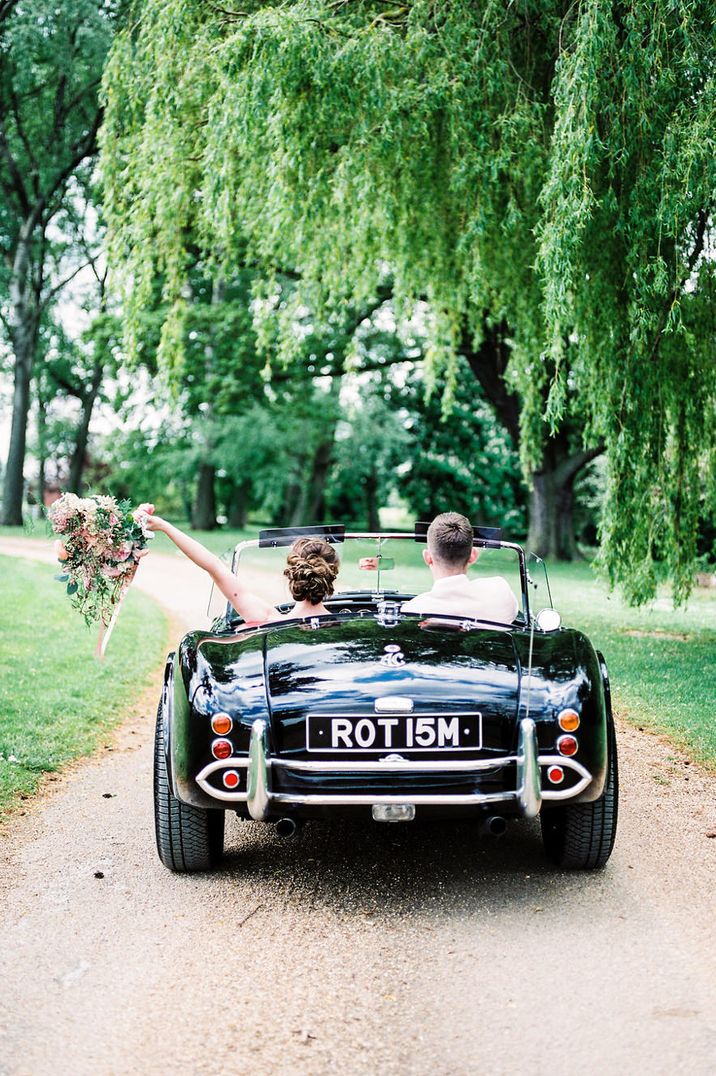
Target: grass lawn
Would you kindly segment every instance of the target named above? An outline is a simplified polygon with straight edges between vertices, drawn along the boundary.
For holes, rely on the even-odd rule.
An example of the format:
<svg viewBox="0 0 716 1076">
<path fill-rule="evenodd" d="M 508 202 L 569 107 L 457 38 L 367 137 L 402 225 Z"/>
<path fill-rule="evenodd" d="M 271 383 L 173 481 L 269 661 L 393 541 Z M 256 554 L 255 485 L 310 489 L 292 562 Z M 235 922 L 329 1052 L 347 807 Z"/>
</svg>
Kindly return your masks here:
<svg viewBox="0 0 716 1076">
<path fill-rule="evenodd" d="M 588 563 L 550 566 L 550 579 L 555 606 L 562 614 L 564 623 L 584 631 L 605 656 L 609 670 L 615 709 L 637 725 L 668 734 L 694 757 L 716 770 L 716 589 L 694 589 L 686 609 L 674 610 L 666 590 L 649 606 L 638 610 L 630 609 L 615 593 L 609 594 L 605 585 L 597 580 Z"/>
<path fill-rule="evenodd" d="M 119 722 L 148 683 L 167 647 L 168 626 L 162 609 L 135 589 L 127 596 L 103 661 L 93 658 L 97 630 L 87 628 L 79 614 L 72 608 L 62 585 L 54 580 L 52 566 L 0 556 L 0 817 L 18 795 L 35 792 L 42 773 L 55 770 L 65 762 L 90 752 L 113 725 Z"/>
</svg>

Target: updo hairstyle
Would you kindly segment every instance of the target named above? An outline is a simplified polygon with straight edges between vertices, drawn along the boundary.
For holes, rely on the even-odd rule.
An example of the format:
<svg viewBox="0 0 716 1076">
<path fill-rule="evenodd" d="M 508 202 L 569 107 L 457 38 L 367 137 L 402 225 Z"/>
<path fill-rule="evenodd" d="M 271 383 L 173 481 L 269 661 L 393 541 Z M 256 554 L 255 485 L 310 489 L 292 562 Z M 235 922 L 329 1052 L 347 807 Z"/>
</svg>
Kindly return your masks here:
<svg viewBox="0 0 716 1076">
<path fill-rule="evenodd" d="M 333 546 L 322 539 L 307 537 L 298 539 L 293 545 L 287 559 L 287 566 L 283 573 L 287 578 L 292 596 L 296 602 L 305 600 L 314 605 L 320 604 L 326 597 L 330 597 L 334 591 L 334 582 L 339 570 L 339 560 Z"/>
</svg>

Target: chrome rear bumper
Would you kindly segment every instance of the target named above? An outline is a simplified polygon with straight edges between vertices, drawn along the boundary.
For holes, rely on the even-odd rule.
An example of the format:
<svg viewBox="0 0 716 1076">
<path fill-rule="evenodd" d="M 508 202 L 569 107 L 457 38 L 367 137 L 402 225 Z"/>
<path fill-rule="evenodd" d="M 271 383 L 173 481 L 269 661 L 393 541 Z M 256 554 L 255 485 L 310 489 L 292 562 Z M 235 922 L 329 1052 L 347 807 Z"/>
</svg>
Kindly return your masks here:
<svg viewBox="0 0 716 1076">
<path fill-rule="evenodd" d="M 520 721 L 517 753 L 497 759 L 428 761 L 396 760 L 337 762 L 292 761 L 269 756 L 268 727 L 266 720 L 258 719 L 253 723 L 248 758 L 234 758 L 210 763 L 196 777 L 198 785 L 212 797 L 229 802 L 246 802 L 250 817 L 263 822 L 276 812 L 275 808 L 403 804 L 488 807 L 501 804 L 516 807 L 519 815 L 529 818 L 537 816 L 543 799 L 558 800 L 576 796 L 591 780 L 591 774 L 577 761 L 558 755 L 538 755 L 535 721 L 528 717 Z M 492 772 L 512 765 L 516 766 L 516 788 L 496 792 L 398 794 L 323 792 L 300 793 L 272 791 L 271 786 L 271 770 L 278 767 L 315 774 L 343 774 L 348 777 L 355 775 L 400 773 L 427 774 L 444 774 Z M 554 764 L 575 771 L 581 780 L 567 789 L 542 789 L 541 767 Z M 215 789 L 208 779 L 216 770 L 247 768 L 246 792 Z"/>
</svg>

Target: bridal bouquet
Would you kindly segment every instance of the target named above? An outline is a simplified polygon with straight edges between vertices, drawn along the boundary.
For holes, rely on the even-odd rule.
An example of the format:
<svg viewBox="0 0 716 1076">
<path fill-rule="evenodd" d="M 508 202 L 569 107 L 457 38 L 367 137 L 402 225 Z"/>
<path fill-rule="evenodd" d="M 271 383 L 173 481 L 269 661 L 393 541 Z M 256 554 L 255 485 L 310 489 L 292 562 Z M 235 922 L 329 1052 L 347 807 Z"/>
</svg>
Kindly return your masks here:
<svg viewBox="0 0 716 1076">
<path fill-rule="evenodd" d="M 54 533 L 61 536 L 55 544 L 56 555 L 63 565 L 67 578 L 67 592 L 73 604 L 82 614 L 87 624 L 100 620 L 102 626 L 98 648 L 103 654 L 107 639 L 102 646 L 102 632 L 113 620 L 119 605 L 133 578 L 142 553 L 153 534 L 145 529 L 141 521 L 136 520 L 127 501 L 118 502 L 111 496 L 93 496 L 82 498 L 68 492 L 60 497 L 47 512 Z"/>
</svg>

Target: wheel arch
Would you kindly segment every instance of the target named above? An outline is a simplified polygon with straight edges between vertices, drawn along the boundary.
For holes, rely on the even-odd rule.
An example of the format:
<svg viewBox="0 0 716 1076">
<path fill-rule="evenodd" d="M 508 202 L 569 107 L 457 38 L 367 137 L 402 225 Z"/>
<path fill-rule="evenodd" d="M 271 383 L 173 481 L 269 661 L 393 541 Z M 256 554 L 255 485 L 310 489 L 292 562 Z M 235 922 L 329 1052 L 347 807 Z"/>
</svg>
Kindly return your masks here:
<svg viewBox="0 0 716 1076">
<path fill-rule="evenodd" d="M 172 751 L 174 698 L 177 681 L 175 674 L 176 664 L 176 651 L 172 651 L 167 656 L 164 669 L 161 699 L 161 705 L 164 755 L 169 786 L 172 795 L 176 796 L 174 773 L 172 762 Z M 177 680 L 181 685 L 181 676 Z"/>
<path fill-rule="evenodd" d="M 604 694 L 606 716 L 608 722 L 613 722 L 611 690 L 608 668 L 605 658 L 602 652 L 597 649 L 596 653 L 600 668 Z"/>
</svg>

